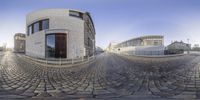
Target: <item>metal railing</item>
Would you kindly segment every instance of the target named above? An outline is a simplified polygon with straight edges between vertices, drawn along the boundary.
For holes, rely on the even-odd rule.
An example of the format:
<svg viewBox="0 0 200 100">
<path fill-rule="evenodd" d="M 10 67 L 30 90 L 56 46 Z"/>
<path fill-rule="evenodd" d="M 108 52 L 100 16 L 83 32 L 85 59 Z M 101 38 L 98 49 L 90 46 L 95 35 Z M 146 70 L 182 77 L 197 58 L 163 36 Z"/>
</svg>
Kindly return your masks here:
<svg viewBox="0 0 200 100">
<path fill-rule="evenodd" d="M 119 54 L 132 55 L 164 55 L 164 51 L 162 50 L 158 51 L 128 51 L 122 52 Z"/>
<path fill-rule="evenodd" d="M 96 58 L 94 57 L 96 56 L 93 56 L 85 58 L 81 57 L 83 58 L 68 59 L 63 58 L 53 59 L 40 59 L 31 57 L 24 55 L 23 56 L 25 57 L 33 61 L 34 61 L 46 64 L 55 65 L 68 65 L 84 62 L 88 62 Z"/>
</svg>

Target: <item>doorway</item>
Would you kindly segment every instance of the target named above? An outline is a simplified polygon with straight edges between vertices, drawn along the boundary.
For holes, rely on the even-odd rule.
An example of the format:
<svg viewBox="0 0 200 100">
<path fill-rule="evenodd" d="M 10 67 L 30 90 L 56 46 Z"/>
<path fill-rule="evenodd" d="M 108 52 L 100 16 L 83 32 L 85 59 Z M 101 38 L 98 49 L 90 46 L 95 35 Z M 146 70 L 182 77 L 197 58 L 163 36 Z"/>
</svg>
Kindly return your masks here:
<svg viewBox="0 0 200 100">
<path fill-rule="evenodd" d="M 54 34 L 47 34 L 46 37 L 46 57 L 49 58 L 66 58 L 67 56 L 67 52 L 66 54 L 67 50 L 67 35 L 64 33 L 58 33 Z"/>
</svg>

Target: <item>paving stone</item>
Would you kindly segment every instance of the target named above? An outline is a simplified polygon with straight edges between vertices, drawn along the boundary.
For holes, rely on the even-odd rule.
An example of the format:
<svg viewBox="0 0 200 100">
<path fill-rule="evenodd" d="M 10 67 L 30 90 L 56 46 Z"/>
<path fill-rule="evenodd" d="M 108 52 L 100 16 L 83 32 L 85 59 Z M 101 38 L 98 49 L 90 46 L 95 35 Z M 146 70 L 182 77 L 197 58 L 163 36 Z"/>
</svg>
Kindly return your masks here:
<svg viewBox="0 0 200 100">
<path fill-rule="evenodd" d="M 92 62 L 76 66 L 70 67 L 61 67 L 63 68 L 55 67 L 46 67 L 45 65 L 26 59 L 23 55 L 18 56 L 12 53 L 8 53 L 6 57 L 4 56 L 0 56 L 0 100 L 7 98 L 11 98 L 42 99 L 48 99 L 52 100 L 67 99 L 65 98 L 72 99 L 103 99 L 103 100 L 107 99 L 111 100 L 124 99 L 130 100 L 135 99 L 135 100 L 142 99 L 146 100 L 163 99 L 200 99 L 200 92 L 198 91 L 200 88 L 200 62 L 200 56 L 187 55 L 183 56 L 166 58 L 145 58 L 112 54 L 108 54 L 104 53 L 100 55 Z"/>
</svg>

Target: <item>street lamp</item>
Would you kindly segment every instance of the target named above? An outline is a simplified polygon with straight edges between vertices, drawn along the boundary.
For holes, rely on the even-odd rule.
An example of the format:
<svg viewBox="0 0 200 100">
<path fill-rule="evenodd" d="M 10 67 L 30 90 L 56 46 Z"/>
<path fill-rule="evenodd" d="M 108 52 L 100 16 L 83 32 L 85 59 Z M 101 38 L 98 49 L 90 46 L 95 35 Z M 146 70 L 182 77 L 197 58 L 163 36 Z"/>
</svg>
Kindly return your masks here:
<svg viewBox="0 0 200 100">
<path fill-rule="evenodd" d="M 189 42 L 189 38 L 187 39 L 188 45 L 188 52 L 187 53 L 189 54 L 190 45 Z"/>
</svg>

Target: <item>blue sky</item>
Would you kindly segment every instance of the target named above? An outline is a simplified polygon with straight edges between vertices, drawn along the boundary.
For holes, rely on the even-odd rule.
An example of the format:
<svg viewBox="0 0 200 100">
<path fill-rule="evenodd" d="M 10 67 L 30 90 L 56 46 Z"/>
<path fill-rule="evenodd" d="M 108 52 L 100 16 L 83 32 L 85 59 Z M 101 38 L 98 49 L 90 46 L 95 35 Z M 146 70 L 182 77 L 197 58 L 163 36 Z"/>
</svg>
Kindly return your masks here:
<svg viewBox="0 0 200 100">
<path fill-rule="evenodd" d="M 96 30 L 96 40 L 97 46 L 104 48 L 108 46 L 109 42 L 118 42 L 140 36 L 145 35 L 164 35 L 165 39 L 165 45 L 168 45 L 172 41 L 176 40 L 180 41 L 181 40 L 187 42 L 188 37 L 190 39 L 190 43 L 195 44 L 200 43 L 200 0 L 1 0 L 0 7 L 0 40 L 0 44 L 5 43 L 10 47 L 13 47 L 13 34 L 20 32 L 25 33 L 25 20 L 26 14 L 32 11 L 49 8 L 69 8 L 81 10 L 90 12 L 94 21 L 95 26 Z"/>
</svg>

